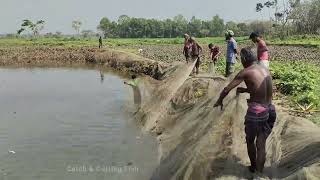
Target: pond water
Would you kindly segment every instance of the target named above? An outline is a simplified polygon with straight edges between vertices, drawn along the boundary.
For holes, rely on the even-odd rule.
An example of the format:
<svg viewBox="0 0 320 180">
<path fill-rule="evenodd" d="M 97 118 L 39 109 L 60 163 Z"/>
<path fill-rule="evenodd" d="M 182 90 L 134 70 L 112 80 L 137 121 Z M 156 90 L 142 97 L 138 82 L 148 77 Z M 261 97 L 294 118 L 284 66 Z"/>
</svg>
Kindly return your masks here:
<svg viewBox="0 0 320 180">
<path fill-rule="evenodd" d="M 0 112 L 1 116 L 0 123 L 0 179 L 25 180 L 33 180 L 37 179 L 48 180 L 66 179 L 70 180 L 77 179 L 99 179 L 118 180 L 127 179 L 131 180 L 138 179 L 148 179 L 157 165 L 157 147 L 155 139 L 142 133 L 139 127 L 135 124 L 130 111 L 133 105 L 132 89 L 123 84 L 123 79 L 109 72 L 103 72 L 105 78 L 101 80 L 99 71 L 87 69 L 36 69 L 0 69 Z"/>
</svg>

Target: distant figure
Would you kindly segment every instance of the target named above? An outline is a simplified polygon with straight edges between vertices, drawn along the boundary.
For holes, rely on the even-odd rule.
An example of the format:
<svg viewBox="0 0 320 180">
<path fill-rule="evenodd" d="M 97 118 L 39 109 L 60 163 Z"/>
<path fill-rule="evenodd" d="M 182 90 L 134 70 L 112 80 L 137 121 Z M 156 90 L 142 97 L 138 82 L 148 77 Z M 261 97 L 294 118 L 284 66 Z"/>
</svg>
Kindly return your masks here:
<svg viewBox="0 0 320 180">
<path fill-rule="evenodd" d="M 100 35 L 99 40 L 99 49 L 102 48 L 102 37 Z"/>
<path fill-rule="evenodd" d="M 188 63 L 191 55 L 191 51 L 189 50 L 191 50 L 191 46 L 190 37 L 188 34 L 184 34 L 184 42 L 183 55 L 185 56 L 186 60 L 187 64 Z"/>
<path fill-rule="evenodd" d="M 210 57 L 212 61 L 210 62 L 209 67 L 209 73 L 214 73 L 214 69 L 218 60 L 218 58 L 221 52 L 220 51 L 219 47 L 218 46 L 214 46 L 211 42 L 208 46 L 210 51 Z"/>
<path fill-rule="evenodd" d="M 257 51 L 258 63 L 262 65 L 267 68 L 269 68 L 269 60 L 268 49 L 265 42 L 260 34 L 255 32 L 252 32 L 249 38 L 255 43 L 257 44 Z"/>
<path fill-rule="evenodd" d="M 131 78 L 131 80 L 127 82 L 125 80 L 124 84 L 131 86 L 133 88 L 134 100 L 134 104 L 136 105 L 140 105 L 141 103 L 141 94 L 140 90 L 138 86 L 139 82 L 139 80 L 136 75 L 132 75 Z"/>
<path fill-rule="evenodd" d="M 269 70 L 260 65 L 256 63 L 257 59 L 253 52 L 250 49 L 244 48 L 241 51 L 241 62 L 244 68 L 244 69 L 237 74 L 237 75 L 231 82 L 221 93 L 219 98 L 215 104 L 214 107 L 223 106 L 223 99 L 227 96 L 229 92 L 237 86 L 244 81 L 247 87 L 248 88 L 238 87 L 237 90 L 237 94 L 244 93 L 249 93 L 251 98 L 247 100 L 248 106 L 247 114 L 245 116 L 245 131 L 246 137 L 247 149 L 251 164 L 249 168 L 250 172 L 254 172 L 257 171 L 261 173 L 263 172 L 265 162 L 266 158 L 266 152 L 265 148 L 267 139 L 271 132 L 275 122 L 276 118 L 276 113 L 274 105 L 272 103 L 272 95 L 273 91 L 272 84 L 272 79 Z"/>
<path fill-rule="evenodd" d="M 229 30 L 227 31 L 226 31 L 225 35 L 227 43 L 226 63 L 226 71 L 225 76 L 227 77 L 231 75 L 234 71 L 234 65 L 235 65 L 238 52 L 237 47 L 237 43 L 233 37 L 234 36 L 234 32 L 230 30 Z"/>
<path fill-rule="evenodd" d="M 138 49 L 138 53 L 142 53 L 143 51 L 143 49 Z"/>
<path fill-rule="evenodd" d="M 199 69 L 201 61 L 200 59 L 200 55 L 202 51 L 202 47 L 197 43 L 194 37 L 191 37 L 189 41 L 191 44 L 191 56 L 192 60 L 196 61 L 195 67 L 193 71 L 194 72 L 197 74 L 199 73 Z"/>
</svg>

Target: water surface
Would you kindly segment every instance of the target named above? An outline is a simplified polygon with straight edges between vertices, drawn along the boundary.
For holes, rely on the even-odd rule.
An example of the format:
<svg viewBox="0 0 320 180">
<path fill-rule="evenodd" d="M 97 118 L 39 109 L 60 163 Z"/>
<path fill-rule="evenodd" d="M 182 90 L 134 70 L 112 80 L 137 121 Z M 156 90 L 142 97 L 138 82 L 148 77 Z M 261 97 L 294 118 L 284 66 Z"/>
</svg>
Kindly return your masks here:
<svg viewBox="0 0 320 180">
<path fill-rule="evenodd" d="M 0 123 L 0 179 L 25 180 L 42 179 L 40 180 L 75 179 L 106 179 L 110 180 L 117 179 L 148 179 L 157 164 L 157 157 L 156 142 L 152 138 L 142 134 L 132 119 L 130 111 L 133 99 L 130 87 L 124 86 L 122 78 L 104 71 L 104 80 L 101 81 L 99 71 L 83 69 L 0 69 L 0 112 L 1 116 Z"/>
</svg>

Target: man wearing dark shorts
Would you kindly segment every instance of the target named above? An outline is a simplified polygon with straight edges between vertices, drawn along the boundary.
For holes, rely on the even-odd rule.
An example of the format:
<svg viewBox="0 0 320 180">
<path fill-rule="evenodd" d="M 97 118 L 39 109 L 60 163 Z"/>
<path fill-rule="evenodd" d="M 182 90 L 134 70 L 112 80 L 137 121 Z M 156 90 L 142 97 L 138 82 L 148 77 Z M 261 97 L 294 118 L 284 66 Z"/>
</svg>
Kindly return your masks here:
<svg viewBox="0 0 320 180">
<path fill-rule="evenodd" d="M 266 149 L 265 151 L 266 140 L 270 134 L 274 125 L 276 118 L 276 113 L 274 105 L 272 105 L 272 79 L 270 73 L 268 69 L 261 65 L 257 64 L 257 59 L 253 52 L 249 49 L 243 48 L 240 53 L 241 57 L 241 61 L 244 67 L 244 69 L 238 73 L 236 77 L 232 81 L 221 93 L 219 98 L 213 107 L 223 106 L 223 99 L 227 96 L 229 92 L 237 86 L 244 81 L 247 87 L 248 88 L 237 87 L 237 94 L 242 93 L 250 93 L 250 99 L 248 99 L 248 108 L 247 113 L 245 117 L 245 128 L 247 148 L 251 164 L 249 168 L 250 171 L 253 172 L 257 171 L 261 173 L 263 171 L 266 158 Z"/>
<path fill-rule="evenodd" d="M 202 52 L 202 48 L 196 41 L 194 37 L 192 37 L 190 38 L 191 46 L 191 56 L 192 60 L 195 60 L 196 61 L 195 68 L 195 73 L 198 74 L 199 72 L 200 62 L 201 64 L 200 57 L 200 53 Z"/>
</svg>

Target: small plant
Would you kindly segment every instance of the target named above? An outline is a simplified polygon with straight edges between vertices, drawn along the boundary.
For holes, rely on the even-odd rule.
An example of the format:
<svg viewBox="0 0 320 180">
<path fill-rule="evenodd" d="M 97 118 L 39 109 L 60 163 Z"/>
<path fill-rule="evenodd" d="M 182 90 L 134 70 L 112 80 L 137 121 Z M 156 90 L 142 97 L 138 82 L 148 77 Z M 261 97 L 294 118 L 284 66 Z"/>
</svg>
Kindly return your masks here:
<svg viewBox="0 0 320 180">
<path fill-rule="evenodd" d="M 302 105 L 296 102 L 296 103 L 300 109 L 301 110 L 293 110 L 293 111 L 301 113 L 309 113 L 320 112 L 320 110 L 316 110 L 314 104 L 312 103 L 308 105 Z"/>
</svg>

